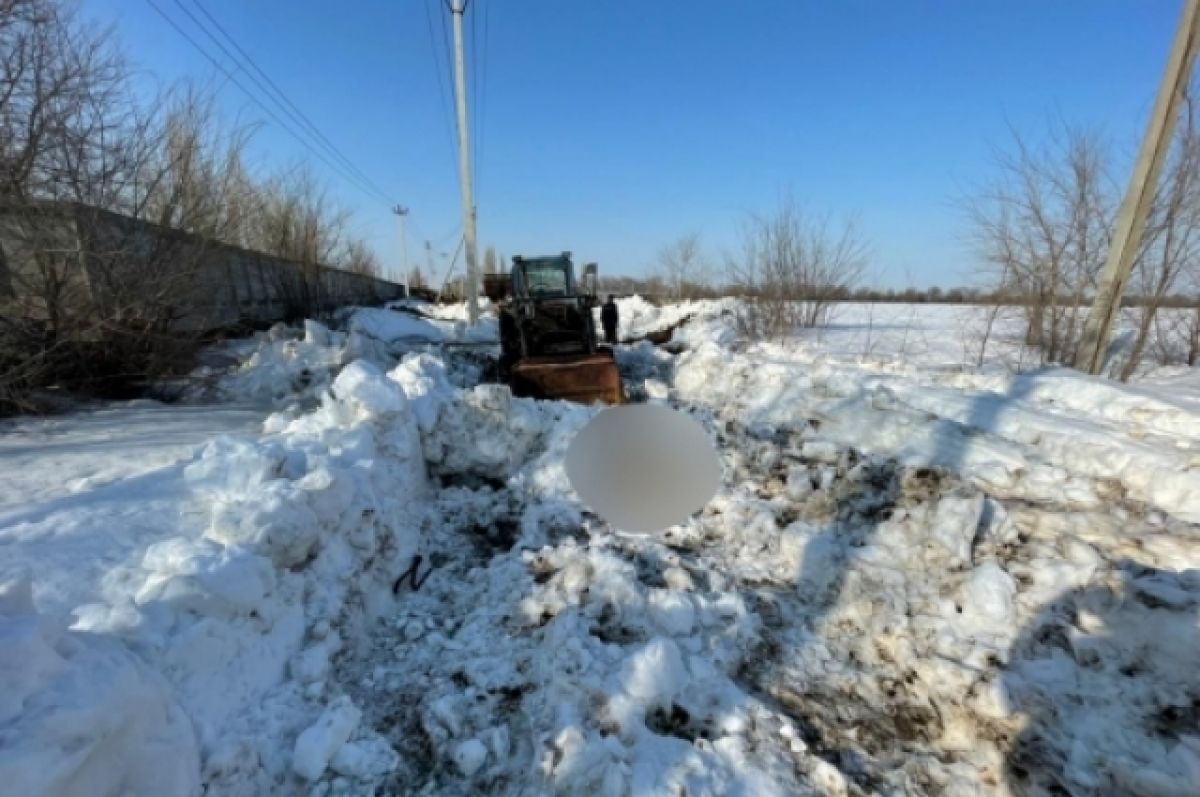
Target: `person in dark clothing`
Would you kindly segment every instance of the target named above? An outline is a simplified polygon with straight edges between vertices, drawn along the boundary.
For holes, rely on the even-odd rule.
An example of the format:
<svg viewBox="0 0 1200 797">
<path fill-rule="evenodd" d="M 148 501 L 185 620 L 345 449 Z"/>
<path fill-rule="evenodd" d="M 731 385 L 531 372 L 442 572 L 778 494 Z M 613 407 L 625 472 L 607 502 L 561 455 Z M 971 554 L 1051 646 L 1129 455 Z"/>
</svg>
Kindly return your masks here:
<svg viewBox="0 0 1200 797">
<path fill-rule="evenodd" d="M 609 294 L 606 302 L 602 307 L 601 318 L 604 334 L 605 342 L 611 345 L 615 345 L 618 341 L 617 334 L 619 320 L 618 309 L 614 301 L 614 296 Z"/>
</svg>

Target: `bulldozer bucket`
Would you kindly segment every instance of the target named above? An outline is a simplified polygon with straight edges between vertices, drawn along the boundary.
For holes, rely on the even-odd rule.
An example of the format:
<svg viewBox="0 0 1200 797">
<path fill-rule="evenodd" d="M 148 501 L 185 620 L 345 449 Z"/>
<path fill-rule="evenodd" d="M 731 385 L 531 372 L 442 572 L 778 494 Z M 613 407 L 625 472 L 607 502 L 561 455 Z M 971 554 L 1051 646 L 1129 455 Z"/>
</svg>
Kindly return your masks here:
<svg viewBox="0 0 1200 797">
<path fill-rule="evenodd" d="M 609 404 L 623 404 L 625 399 L 616 363 L 611 351 L 600 351 L 593 354 L 561 356 L 530 357 L 519 361 L 512 369 L 511 384 L 514 395 L 519 396 L 546 399 L 561 399 L 587 404 L 598 401 Z"/>
</svg>

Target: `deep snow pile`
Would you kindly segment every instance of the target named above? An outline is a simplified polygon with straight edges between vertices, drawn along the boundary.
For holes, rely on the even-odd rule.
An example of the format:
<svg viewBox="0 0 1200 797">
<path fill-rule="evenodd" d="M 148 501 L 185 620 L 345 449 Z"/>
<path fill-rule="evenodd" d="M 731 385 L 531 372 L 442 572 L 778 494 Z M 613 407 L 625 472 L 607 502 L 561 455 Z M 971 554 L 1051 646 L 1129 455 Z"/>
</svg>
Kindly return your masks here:
<svg viewBox="0 0 1200 797">
<path fill-rule="evenodd" d="M 388 770 L 393 754 L 350 719 L 358 714 L 329 682 L 331 661 L 372 619 L 393 609 L 392 583 L 411 566 L 418 548 L 427 486 L 416 418 L 400 387 L 367 361 L 356 361 L 341 369 L 316 411 L 296 417 L 277 415 L 267 420 L 268 435 L 259 440 L 217 438 L 185 470 L 193 491 L 205 497 L 211 513 L 202 534 L 164 539 L 148 547 L 140 558 L 110 572 L 97 602 L 76 608 L 72 632 L 35 630 L 43 623 L 23 600 L 4 615 L 5 681 L 25 685 L 0 721 L 0 736 L 23 742 L 0 751 L 0 771 L 31 787 L 22 794 L 57 794 L 61 783 L 79 782 L 88 794 L 122 793 L 188 794 L 201 778 L 211 793 L 252 794 L 277 791 L 296 777 L 318 778 L 348 738 L 357 737 L 358 753 L 333 764 L 353 776 Z M 175 759 L 183 773 L 165 779 L 130 768 Z M 203 769 L 188 772 L 198 746 Z M 160 779 L 162 790 L 144 788 L 149 779 Z M 95 748 L 87 755 L 74 754 L 81 743 Z M 95 678 L 95 688 L 83 689 L 79 682 Z"/>
<path fill-rule="evenodd" d="M 365 334 L 352 326 L 348 332 L 334 330 L 316 321 L 306 319 L 301 332 L 281 323 L 249 339 L 232 341 L 223 348 L 236 359 L 236 365 L 226 370 L 203 366 L 194 376 L 206 383 L 205 389 L 194 391 L 195 397 L 272 404 L 278 407 L 311 403 L 326 390 L 341 367 L 357 359 L 386 362 L 389 354 L 385 342 Z"/>
<path fill-rule="evenodd" d="M 18 686 L 0 700 L 0 775 L 22 784 L 129 772 L 108 793 L 162 783 L 153 793 L 261 794 L 598 794 L 602 795 L 1131 794 L 1159 797 L 1200 794 L 1200 531 L 1195 518 L 1198 409 L 1157 382 L 1131 388 L 1054 371 L 1017 377 L 830 355 L 811 339 L 754 347 L 736 339 L 730 301 L 695 308 L 646 311 L 645 328 L 662 330 L 691 313 L 665 350 L 643 342 L 617 351 L 632 396 L 672 404 L 702 422 L 722 454 L 724 486 L 700 515 L 659 535 L 625 535 L 587 512 L 568 484 L 562 462 L 567 443 L 598 409 L 513 398 L 504 386 L 474 383 L 475 363 L 461 351 L 411 350 L 360 331 L 256 342 L 257 361 L 233 376 L 245 388 L 298 376 L 305 399 L 268 418 L 262 439 L 217 439 L 186 468 L 191 491 L 208 507 L 199 529 L 155 544 L 105 578 L 103 594 L 65 631 L 32 611 L 26 585 L 13 584 L 0 599 L 0 676 Z M 78 687 L 91 670 L 107 673 L 99 690 Z M 45 707 L 69 706 L 71 722 L 57 723 Z M 80 738 L 92 754 L 82 761 L 68 754 Z"/>
<path fill-rule="evenodd" d="M 481 318 L 474 326 L 467 323 L 465 305 L 420 305 L 410 308 L 410 312 L 397 312 L 389 309 L 357 308 L 350 313 L 348 323 L 349 331 L 390 344 L 401 343 L 438 342 L 499 343 L 498 323 L 490 305 L 484 301 L 480 309 Z"/>
<path fill-rule="evenodd" d="M 1046 790 L 1078 794 L 1180 795 L 1200 792 L 1200 672 L 1185 663 L 1200 655 L 1200 480 L 1195 439 L 1200 411 L 1171 395 L 1054 370 L 1015 377 L 948 375 L 933 371 L 896 375 L 830 360 L 807 346 L 762 346 L 735 353 L 710 341 L 689 350 L 676 362 L 673 397 L 710 408 L 727 430 L 743 430 L 755 444 L 739 444 L 753 491 L 766 504 L 746 517 L 750 501 L 734 503 L 744 561 L 723 564 L 725 573 L 755 565 L 784 592 L 772 592 L 783 622 L 765 640 L 771 665 L 756 667 L 760 687 L 824 735 L 843 773 L 867 790 L 891 787 L 928 793 Z M 771 572 L 772 550 L 801 561 L 791 573 Z M 863 484 L 877 506 L 855 516 L 855 484 Z M 828 463 L 814 475 L 812 462 Z"/>
<path fill-rule="evenodd" d="M 651 304 L 639 295 L 614 299 L 618 308 L 620 340 L 624 342 L 636 341 L 679 326 L 684 322 L 697 317 L 708 317 L 734 306 L 730 300 L 704 300 L 658 305 Z M 600 308 L 594 310 L 596 329 L 601 329 Z"/>
</svg>

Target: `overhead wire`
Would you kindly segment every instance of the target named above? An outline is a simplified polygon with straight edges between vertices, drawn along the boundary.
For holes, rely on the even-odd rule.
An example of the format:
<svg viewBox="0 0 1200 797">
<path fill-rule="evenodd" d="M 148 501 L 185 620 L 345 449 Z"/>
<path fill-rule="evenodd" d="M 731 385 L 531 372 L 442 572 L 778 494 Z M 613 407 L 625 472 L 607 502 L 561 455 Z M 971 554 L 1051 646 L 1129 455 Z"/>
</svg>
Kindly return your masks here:
<svg viewBox="0 0 1200 797">
<path fill-rule="evenodd" d="M 472 189 L 477 199 L 479 178 L 478 163 L 479 140 L 478 136 L 479 82 L 478 35 L 478 8 L 470 17 L 469 35 L 464 47 L 465 66 L 470 76 L 469 90 L 468 123 L 471 134 Z"/>
<path fill-rule="evenodd" d="M 453 104 L 452 96 L 448 95 L 447 88 L 447 83 L 450 79 L 449 75 L 443 81 L 443 67 L 435 33 L 432 14 L 429 5 L 437 0 L 424 0 L 423 4 L 426 15 L 430 44 L 430 50 L 433 61 L 433 66 L 439 89 L 438 103 L 441 107 L 444 127 L 449 140 L 451 160 L 456 173 L 458 169 L 458 161 L 454 154 L 456 147 L 454 132 L 455 128 L 451 121 L 451 111 Z"/>
<path fill-rule="evenodd" d="M 477 163 L 477 172 L 482 172 L 483 159 L 486 153 L 487 109 L 488 87 L 488 66 L 490 31 L 490 2 L 480 2 L 484 16 L 483 29 L 483 45 L 480 58 L 480 96 L 478 104 L 477 123 L 477 136 L 479 143 Z"/>
<path fill-rule="evenodd" d="M 277 114 L 268 107 L 251 91 L 223 64 L 169 15 L 153 0 L 146 0 L 153 10 L 202 55 L 232 83 L 236 86 L 273 121 L 312 154 L 317 157 L 338 175 L 364 193 L 375 197 L 385 203 L 391 202 L 386 195 L 379 195 L 370 186 L 364 185 L 331 160 L 323 153 L 316 149 Z"/>
<path fill-rule="evenodd" d="M 381 188 L 337 147 L 320 129 L 302 109 L 298 107 L 258 64 L 254 59 L 207 9 L 200 0 L 192 0 L 194 5 L 263 80 L 277 98 L 276 105 L 281 101 L 286 110 L 290 109 L 290 117 L 305 128 L 318 140 L 323 144 L 328 152 L 339 160 L 349 170 L 375 191 L 379 196 L 388 197 L 387 192 Z M 187 8 L 180 6 L 186 13 Z M 258 83 L 259 88 L 262 89 L 262 84 Z M 179 5 L 179 0 L 174 1 Z"/>
<path fill-rule="evenodd" d="M 245 69 L 245 65 L 179 0 L 174 0 L 175 4 L 220 50 L 229 59 L 238 67 L 260 92 L 294 123 L 298 126 L 301 133 L 308 136 L 309 140 L 323 148 L 330 157 L 341 160 L 346 165 L 338 172 L 344 177 L 353 177 L 353 184 L 389 204 L 393 203 L 392 198 L 376 185 L 351 162 L 309 121 L 308 125 L 316 133 L 306 130 L 302 113 L 280 91 L 278 97 L 257 77 Z M 230 43 L 244 54 L 240 47 L 230 38 Z M 256 70 L 258 65 L 253 64 L 252 59 L 248 59 Z M 271 80 L 263 72 L 264 79 Z M 289 109 L 289 104 L 295 110 Z"/>
</svg>

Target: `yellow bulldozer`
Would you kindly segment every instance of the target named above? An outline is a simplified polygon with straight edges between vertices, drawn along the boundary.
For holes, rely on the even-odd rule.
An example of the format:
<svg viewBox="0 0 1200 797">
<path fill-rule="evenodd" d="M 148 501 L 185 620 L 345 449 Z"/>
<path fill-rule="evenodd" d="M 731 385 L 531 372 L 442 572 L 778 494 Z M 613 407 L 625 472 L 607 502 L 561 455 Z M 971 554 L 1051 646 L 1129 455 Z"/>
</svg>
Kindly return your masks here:
<svg viewBox="0 0 1200 797">
<path fill-rule="evenodd" d="M 593 308 L 597 306 L 596 288 L 597 268 L 595 263 L 585 266 L 581 283 L 577 282 L 570 251 L 555 256 L 513 257 L 511 273 L 486 275 L 484 281 L 485 294 L 498 306 L 501 348 L 500 375 L 511 387 L 514 395 L 547 399 L 563 399 L 584 403 L 601 402 L 611 404 L 622 404 L 625 398 L 612 348 L 597 344 Z"/>
</svg>

